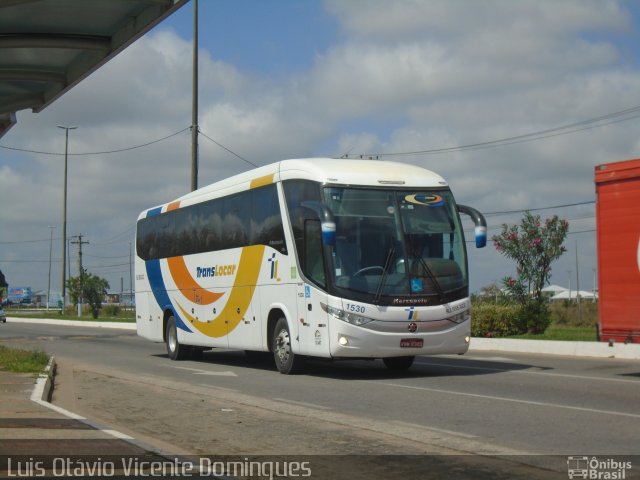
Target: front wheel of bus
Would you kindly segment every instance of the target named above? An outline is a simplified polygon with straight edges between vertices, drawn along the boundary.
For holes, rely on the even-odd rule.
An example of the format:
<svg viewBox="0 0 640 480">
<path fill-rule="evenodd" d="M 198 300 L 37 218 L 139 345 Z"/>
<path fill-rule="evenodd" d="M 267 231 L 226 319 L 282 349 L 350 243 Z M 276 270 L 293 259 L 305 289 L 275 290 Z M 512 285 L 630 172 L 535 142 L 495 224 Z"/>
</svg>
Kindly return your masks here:
<svg viewBox="0 0 640 480">
<path fill-rule="evenodd" d="M 181 360 L 185 358 L 189 352 L 189 347 L 179 344 L 177 333 L 177 329 L 175 317 L 171 316 L 167 319 L 166 334 L 165 336 L 166 340 L 166 344 L 168 356 L 172 360 Z"/>
<path fill-rule="evenodd" d="M 300 372 L 304 363 L 304 357 L 294 354 L 291 345 L 291 338 L 288 325 L 285 318 L 281 316 L 276 323 L 273 338 L 273 352 L 276 366 L 279 372 L 283 374 L 294 374 Z"/>
<path fill-rule="evenodd" d="M 396 357 L 384 358 L 383 361 L 386 367 L 391 370 L 398 371 L 405 370 L 409 369 L 412 365 L 414 361 L 415 357 L 413 356 L 408 356 L 406 357 Z"/>
</svg>

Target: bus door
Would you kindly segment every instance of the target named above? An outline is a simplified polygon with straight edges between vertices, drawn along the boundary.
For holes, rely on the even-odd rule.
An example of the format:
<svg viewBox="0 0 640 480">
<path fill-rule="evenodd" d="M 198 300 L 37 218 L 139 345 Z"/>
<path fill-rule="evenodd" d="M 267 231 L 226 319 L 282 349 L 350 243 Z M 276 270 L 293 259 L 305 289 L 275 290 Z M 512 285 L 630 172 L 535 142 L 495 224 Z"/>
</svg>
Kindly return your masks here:
<svg viewBox="0 0 640 480">
<path fill-rule="evenodd" d="M 327 294 L 314 285 L 306 282 L 299 284 L 298 297 L 298 303 L 299 321 L 298 328 L 300 345 L 302 354 L 327 356 L 329 351 L 329 343 L 328 320 L 326 311 L 322 308 L 322 304 L 326 305 L 328 298 Z"/>
<path fill-rule="evenodd" d="M 326 291 L 326 263 L 324 259 L 320 222 L 314 219 L 306 219 L 304 226 L 304 238 L 301 265 L 306 280 L 298 285 L 299 338 L 301 349 L 301 353 L 305 354 L 326 356 L 330 351 L 329 347 L 328 314 L 323 306 L 328 304 L 328 295 Z"/>
</svg>

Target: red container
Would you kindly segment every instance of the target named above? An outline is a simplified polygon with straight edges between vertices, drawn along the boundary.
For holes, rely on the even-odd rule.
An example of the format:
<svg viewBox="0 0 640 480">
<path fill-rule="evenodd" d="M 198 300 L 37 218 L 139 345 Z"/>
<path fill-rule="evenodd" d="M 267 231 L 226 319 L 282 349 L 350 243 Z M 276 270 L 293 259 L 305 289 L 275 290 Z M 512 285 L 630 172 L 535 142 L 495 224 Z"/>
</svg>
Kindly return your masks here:
<svg viewBox="0 0 640 480">
<path fill-rule="evenodd" d="M 595 167 L 596 200 L 599 292 L 599 331 L 601 340 L 631 343 L 640 343 L 640 159 L 636 159 L 599 165 Z"/>
</svg>

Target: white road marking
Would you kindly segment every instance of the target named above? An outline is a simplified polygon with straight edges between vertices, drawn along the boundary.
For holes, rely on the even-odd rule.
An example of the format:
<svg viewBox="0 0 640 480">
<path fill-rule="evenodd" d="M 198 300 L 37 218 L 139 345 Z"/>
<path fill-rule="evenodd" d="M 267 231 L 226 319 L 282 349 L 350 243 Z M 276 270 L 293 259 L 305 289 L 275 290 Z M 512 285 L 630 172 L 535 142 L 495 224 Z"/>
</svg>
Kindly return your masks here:
<svg viewBox="0 0 640 480">
<path fill-rule="evenodd" d="M 331 408 L 323 406 L 310 403 L 304 402 L 295 401 L 283 398 L 273 398 L 275 401 L 287 403 L 306 407 L 314 409 L 327 410 L 331 410 Z"/>
<path fill-rule="evenodd" d="M 114 437 L 118 439 L 129 440 L 133 440 L 134 438 L 130 436 L 120 432 L 116 430 L 102 430 L 102 433 L 103 432 Z"/>
<path fill-rule="evenodd" d="M 596 409 L 566 405 L 517 399 L 511 398 L 471 393 L 431 388 L 406 385 L 371 381 L 363 381 L 371 384 L 390 386 L 396 388 L 401 388 L 424 391 L 477 398 L 515 403 L 552 408 L 558 408 L 577 411 L 635 418 L 640 419 L 640 414 Z"/>
<path fill-rule="evenodd" d="M 211 371 L 192 368 L 187 367 L 171 366 L 172 368 L 190 371 L 195 375 L 223 376 L 237 377 L 236 373 L 229 371 Z"/>
<path fill-rule="evenodd" d="M 488 367 L 461 365 L 456 365 L 444 363 L 426 362 L 416 362 L 416 364 L 427 366 L 439 366 L 452 368 L 500 372 L 514 374 L 523 374 L 538 375 L 582 380 L 603 381 L 629 383 L 640 385 L 640 380 L 624 379 L 601 377 L 586 376 L 582 375 L 564 374 L 541 371 L 534 371 L 526 369 L 519 370 L 515 369 Z"/>
<path fill-rule="evenodd" d="M 431 431 L 442 433 L 449 435 L 461 437 L 466 438 L 477 438 L 477 435 L 468 434 L 460 432 L 437 428 L 429 426 L 420 425 L 412 423 L 401 421 L 391 421 L 391 423 L 403 426 L 414 428 L 419 428 Z"/>
</svg>

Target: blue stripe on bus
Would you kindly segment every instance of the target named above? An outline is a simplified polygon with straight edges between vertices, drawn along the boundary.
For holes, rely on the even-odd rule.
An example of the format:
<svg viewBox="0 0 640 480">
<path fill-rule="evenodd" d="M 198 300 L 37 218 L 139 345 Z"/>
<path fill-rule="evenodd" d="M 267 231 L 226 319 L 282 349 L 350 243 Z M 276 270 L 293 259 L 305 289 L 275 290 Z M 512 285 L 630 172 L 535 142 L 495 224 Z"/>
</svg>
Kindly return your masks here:
<svg viewBox="0 0 640 480">
<path fill-rule="evenodd" d="M 148 218 L 157 215 L 161 213 L 162 207 L 158 207 L 148 210 L 147 213 L 146 218 Z"/>
<path fill-rule="evenodd" d="M 164 310 L 170 308 L 176 320 L 176 327 L 187 332 L 191 333 L 191 331 L 183 320 L 177 313 L 167 293 L 162 274 L 160 264 L 160 260 L 150 260 L 145 262 L 147 277 L 156 301 L 159 306 Z"/>
</svg>

